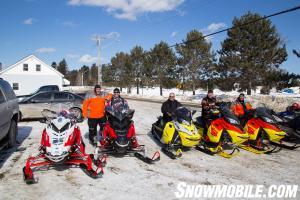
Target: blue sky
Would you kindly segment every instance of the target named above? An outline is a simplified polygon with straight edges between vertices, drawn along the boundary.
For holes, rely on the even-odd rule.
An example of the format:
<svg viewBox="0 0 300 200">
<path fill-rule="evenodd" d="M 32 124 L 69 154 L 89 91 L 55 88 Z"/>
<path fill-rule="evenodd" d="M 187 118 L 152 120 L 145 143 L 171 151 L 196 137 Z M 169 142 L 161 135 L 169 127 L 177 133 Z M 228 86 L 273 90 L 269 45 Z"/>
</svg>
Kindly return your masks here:
<svg viewBox="0 0 300 200">
<path fill-rule="evenodd" d="M 111 57 L 120 51 L 129 52 L 134 45 L 141 45 L 146 51 L 162 40 L 172 44 L 182 41 L 190 30 L 195 29 L 208 33 L 231 26 L 232 19 L 236 16 L 240 16 L 249 11 L 256 12 L 265 15 L 300 5 L 300 1 L 292 0 L 250 0 L 142 0 L 1 0 L 0 5 L 0 60 L 5 68 L 31 53 L 35 54 L 49 64 L 53 61 L 59 61 L 65 58 L 70 69 L 78 69 L 84 64 L 90 65 L 94 63 L 97 55 L 96 42 L 91 39 L 96 33 L 108 37 L 102 44 L 101 58 L 104 63 L 109 62 Z M 287 45 L 288 55 L 288 60 L 281 65 L 283 69 L 300 74 L 300 60 L 292 53 L 292 49 L 300 50 L 300 30 L 299 26 L 300 10 L 271 18 L 272 22 L 276 25 L 281 36 Z M 218 50 L 221 42 L 226 36 L 226 32 L 210 38 L 214 50 Z"/>
</svg>

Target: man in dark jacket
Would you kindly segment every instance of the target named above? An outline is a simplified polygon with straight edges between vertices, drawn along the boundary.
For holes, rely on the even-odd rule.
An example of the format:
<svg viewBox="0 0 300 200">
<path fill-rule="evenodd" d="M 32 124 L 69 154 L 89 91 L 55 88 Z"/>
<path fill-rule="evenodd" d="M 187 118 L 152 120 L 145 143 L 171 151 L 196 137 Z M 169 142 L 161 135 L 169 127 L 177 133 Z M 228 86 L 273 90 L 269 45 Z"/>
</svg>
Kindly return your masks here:
<svg viewBox="0 0 300 200">
<path fill-rule="evenodd" d="M 209 119 L 211 118 L 210 114 L 210 110 L 216 106 L 217 101 L 215 97 L 214 98 L 213 90 L 208 90 L 207 96 L 204 98 L 203 98 L 201 103 L 202 109 L 202 119 L 203 121 L 206 125 L 209 124 Z"/>
<path fill-rule="evenodd" d="M 173 92 L 169 94 L 169 96 L 168 100 L 163 103 L 161 109 L 162 114 L 163 112 L 163 119 L 164 123 L 166 123 L 172 120 L 172 116 L 174 113 L 174 112 L 177 108 L 182 106 L 180 102 L 179 102 L 175 99 L 175 95 Z"/>
</svg>

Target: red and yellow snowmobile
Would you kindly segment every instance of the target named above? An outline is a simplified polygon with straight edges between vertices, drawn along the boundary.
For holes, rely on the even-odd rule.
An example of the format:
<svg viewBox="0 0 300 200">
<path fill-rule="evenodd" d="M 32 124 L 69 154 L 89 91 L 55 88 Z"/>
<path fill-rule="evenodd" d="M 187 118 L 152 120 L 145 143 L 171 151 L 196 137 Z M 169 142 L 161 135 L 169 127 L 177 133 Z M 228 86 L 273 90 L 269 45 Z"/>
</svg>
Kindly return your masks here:
<svg viewBox="0 0 300 200">
<path fill-rule="evenodd" d="M 103 168 L 106 163 L 106 158 L 105 156 L 95 162 L 93 154 L 85 154 L 85 146 L 82 140 L 80 130 L 76 123 L 78 119 L 75 115 L 67 111 L 63 111 L 58 113 L 46 109 L 42 111 L 42 115 L 46 118 L 47 127 L 43 131 L 39 149 L 38 155 L 34 156 L 30 156 L 27 160 L 25 166 L 23 169 L 24 180 L 27 184 L 31 184 L 37 182 L 37 179 L 33 176 L 33 171 L 40 169 L 44 167 L 48 168 L 51 167 L 55 168 L 61 165 L 67 165 L 78 166 L 83 169 L 83 171 L 93 178 L 102 177 L 103 173 Z M 96 167 L 94 163 L 98 163 Z"/>
<path fill-rule="evenodd" d="M 225 158 L 230 158 L 239 153 L 238 146 L 248 140 L 249 138 L 248 134 L 243 132 L 242 127 L 238 119 L 229 109 L 229 105 L 225 103 L 221 103 L 219 107 L 217 106 L 211 110 L 211 121 L 209 125 L 205 128 L 206 125 L 203 122 L 201 117 L 197 117 L 195 123 L 199 130 L 199 131 L 203 138 L 198 147 L 200 151 L 213 155 L 215 154 L 221 156 Z"/>
<path fill-rule="evenodd" d="M 290 144 L 283 141 L 286 136 L 287 136 L 286 132 L 282 131 L 278 125 L 278 123 L 275 118 L 271 115 L 270 110 L 265 107 L 257 107 L 254 112 L 253 117 L 248 120 L 244 128 L 244 132 L 249 135 L 249 140 L 242 145 L 240 145 L 241 148 L 246 150 L 257 154 L 268 153 L 272 153 L 277 152 L 281 150 L 281 148 L 291 149 L 292 150 L 299 147 L 297 144 Z"/>
</svg>

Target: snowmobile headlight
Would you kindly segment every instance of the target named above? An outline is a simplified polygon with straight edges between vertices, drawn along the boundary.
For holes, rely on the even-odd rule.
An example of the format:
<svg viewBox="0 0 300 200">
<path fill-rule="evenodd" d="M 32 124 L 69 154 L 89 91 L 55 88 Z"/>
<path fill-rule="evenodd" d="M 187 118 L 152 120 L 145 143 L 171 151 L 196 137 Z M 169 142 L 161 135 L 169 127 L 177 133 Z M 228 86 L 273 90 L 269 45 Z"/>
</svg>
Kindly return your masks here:
<svg viewBox="0 0 300 200">
<path fill-rule="evenodd" d="M 231 118 L 228 118 L 229 123 L 237 125 L 240 123 L 236 120 Z"/>
<path fill-rule="evenodd" d="M 187 120 L 182 120 L 182 123 L 186 125 L 190 125 L 190 122 L 186 121 Z"/>
<path fill-rule="evenodd" d="M 267 122 L 267 123 L 271 123 L 272 124 L 277 123 L 275 121 L 267 117 L 263 117 L 263 120 Z"/>
<path fill-rule="evenodd" d="M 178 131 L 183 132 L 191 136 L 194 135 L 190 132 L 192 131 L 190 131 L 186 128 L 177 122 L 175 122 L 175 126 Z"/>
<path fill-rule="evenodd" d="M 277 122 L 283 122 L 283 120 L 279 117 L 278 117 L 275 115 L 273 115 L 273 116 Z"/>
<path fill-rule="evenodd" d="M 194 133 L 197 134 L 198 134 L 198 128 L 197 130 L 196 126 L 194 126 Z"/>
</svg>

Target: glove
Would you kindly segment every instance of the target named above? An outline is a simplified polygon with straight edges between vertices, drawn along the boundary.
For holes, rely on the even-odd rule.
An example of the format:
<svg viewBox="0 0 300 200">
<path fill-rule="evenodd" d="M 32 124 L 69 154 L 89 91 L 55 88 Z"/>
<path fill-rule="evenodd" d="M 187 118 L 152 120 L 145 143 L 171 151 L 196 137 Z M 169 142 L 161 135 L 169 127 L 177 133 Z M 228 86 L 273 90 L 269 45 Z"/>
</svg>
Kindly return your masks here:
<svg viewBox="0 0 300 200">
<path fill-rule="evenodd" d="M 171 117 L 173 114 L 169 112 L 166 113 L 166 114 Z"/>
</svg>

